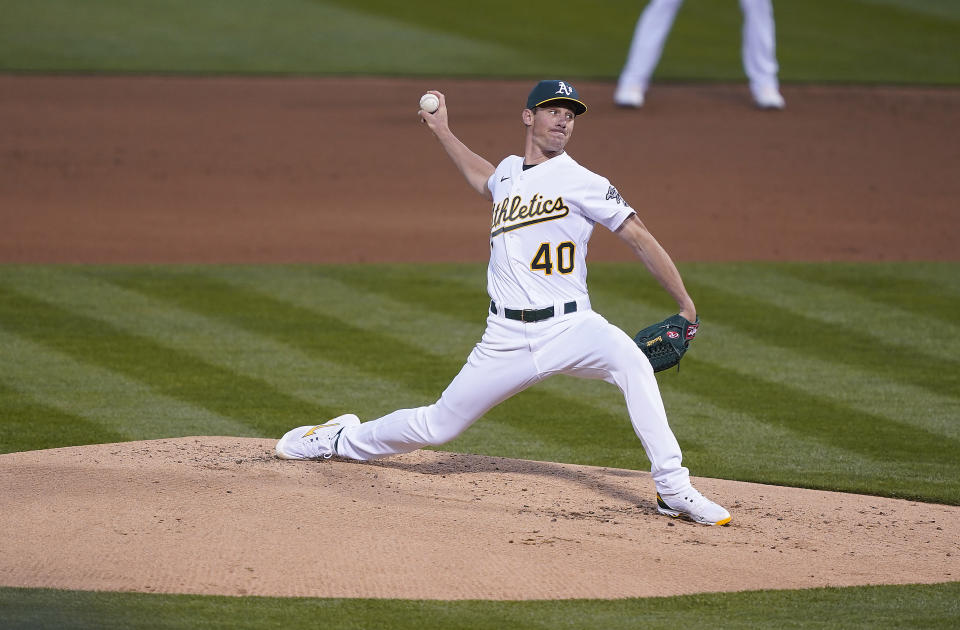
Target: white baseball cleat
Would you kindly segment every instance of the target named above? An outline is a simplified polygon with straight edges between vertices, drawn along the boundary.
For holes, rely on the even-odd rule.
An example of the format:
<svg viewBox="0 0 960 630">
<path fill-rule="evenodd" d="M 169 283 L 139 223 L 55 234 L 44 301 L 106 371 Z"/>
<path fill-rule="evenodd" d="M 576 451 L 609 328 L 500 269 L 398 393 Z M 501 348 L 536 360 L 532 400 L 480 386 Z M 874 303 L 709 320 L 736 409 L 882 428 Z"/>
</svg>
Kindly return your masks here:
<svg viewBox="0 0 960 630">
<path fill-rule="evenodd" d="M 699 523 L 709 525 L 727 525 L 731 520 L 731 516 L 726 509 L 705 497 L 695 489 L 691 487 L 686 491 L 675 494 L 665 494 L 657 493 L 657 508 L 659 513 L 676 518 L 681 517 Z"/>
<path fill-rule="evenodd" d="M 645 99 L 645 89 L 639 86 L 618 86 L 615 91 L 614 96 L 614 104 L 620 107 L 639 108 L 643 106 Z"/>
<path fill-rule="evenodd" d="M 293 460 L 320 459 L 328 459 L 335 454 L 336 441 L 344 428 L 361 425 L 359 419 L 355 414 L 345 414 L 320 425 L 298 427 L 286 433 L 278 442 L 275 449 L 278 458 Z"/>
<path fill-rule="evenodd" d="M 785 100 L 776 87 L 768 86 L 768 87 L 757 89 L 753 94 L 754 100 L 757 106 L 762 109 L 773 110 L 781 110 L 785 108 Z"/>
</svg>

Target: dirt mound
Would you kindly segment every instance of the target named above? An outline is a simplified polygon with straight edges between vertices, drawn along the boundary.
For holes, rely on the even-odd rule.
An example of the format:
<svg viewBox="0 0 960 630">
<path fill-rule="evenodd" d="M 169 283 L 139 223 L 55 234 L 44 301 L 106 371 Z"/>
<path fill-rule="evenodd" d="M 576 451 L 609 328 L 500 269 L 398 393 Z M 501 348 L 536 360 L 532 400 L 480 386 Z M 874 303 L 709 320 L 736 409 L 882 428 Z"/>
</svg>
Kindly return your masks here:
<svg viewBox="0 0 960 630">
<path fill-rule="evenodd" d="M 369 464 L 345 461 L 289 462 L 273 458 L 273 440 L 217 437 L 192 437 L 5 454 L 0 464 L 0 585 L 73 589 L 241 595 L 450 599 L 614 598 L 753 589 L 956 581 L 960 571 L 955 542 L 960 538 L 960 507 L 698 478 L 695 484 L 729 508 L 734 518 L 730 527 L 705 527 L 657 515 L 649 474 L 635 471 L 424 451 Z"/>
</svg>

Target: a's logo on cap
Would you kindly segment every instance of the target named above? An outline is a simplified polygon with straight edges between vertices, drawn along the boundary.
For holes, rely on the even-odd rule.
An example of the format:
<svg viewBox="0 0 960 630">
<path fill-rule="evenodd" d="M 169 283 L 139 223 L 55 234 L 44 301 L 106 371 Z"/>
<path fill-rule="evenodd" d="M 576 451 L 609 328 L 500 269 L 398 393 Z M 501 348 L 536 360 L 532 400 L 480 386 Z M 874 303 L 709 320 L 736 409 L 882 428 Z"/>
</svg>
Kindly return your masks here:
<svg viewBox="0 0 960 630">
<path fill-rule="evenodd" d="M 563 81 L 558 81 L 558 89 L 556 94 L 562 94 L 566 96 L 570 96 L 573 92 L 573 87 L 568 85 Z"/>
</svg>

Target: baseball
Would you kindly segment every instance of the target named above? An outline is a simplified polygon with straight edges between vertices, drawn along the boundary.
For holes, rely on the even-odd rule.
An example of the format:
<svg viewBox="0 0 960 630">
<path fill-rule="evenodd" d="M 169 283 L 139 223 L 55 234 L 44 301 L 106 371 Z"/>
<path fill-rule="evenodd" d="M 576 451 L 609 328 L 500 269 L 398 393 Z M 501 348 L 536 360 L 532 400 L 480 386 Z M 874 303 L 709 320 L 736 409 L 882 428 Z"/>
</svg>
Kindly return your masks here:
<svg viewBox="0 0 960 630">
<path fill-rule="evenodd" d="M 419 103 L 421 110 L 422 110 L 428 113 L 435 113 L 439 107 L 439 98 L 433 94 L 427 93 L 422 96 Z"/>
</svg>

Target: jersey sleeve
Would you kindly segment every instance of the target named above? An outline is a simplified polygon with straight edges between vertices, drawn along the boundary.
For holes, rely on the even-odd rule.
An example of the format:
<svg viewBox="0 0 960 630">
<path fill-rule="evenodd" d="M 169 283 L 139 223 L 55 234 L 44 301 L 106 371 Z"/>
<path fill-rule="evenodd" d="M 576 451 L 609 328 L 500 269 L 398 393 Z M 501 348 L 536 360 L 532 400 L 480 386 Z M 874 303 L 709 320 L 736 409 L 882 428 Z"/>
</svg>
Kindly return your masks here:
<svg viewBox="0 0 960 630">
<path fill-rule="evenodd" d="M 585 189 L 582 206 L 584 215 L 595 222 L 600 224 L 613 231 L 620 227 L 627 218 L 635 212 L 621 196 L 617 190 L 605 177 L 595 176 L 590 179 Z"/>
<path fill-rule="evenodd" d="M 500 169 L 499 165 L 488 179 L 486 185 L 491 194 L 491 195 L 495 195 L 495 186 L 497 179 L 497 173 Z"/>
<path fill-rule="evenodd" d="M 497 197 L 496 188 L 501 181 L 509 180 L 511 173 L 516 167 L 515 165 L 517 161 L 523 159 L 516 156 L 508 156 L 499 163 L 492 174 L 488 179 L 486 185 L 491 194 L 496 198 Z"/>
</svg>

